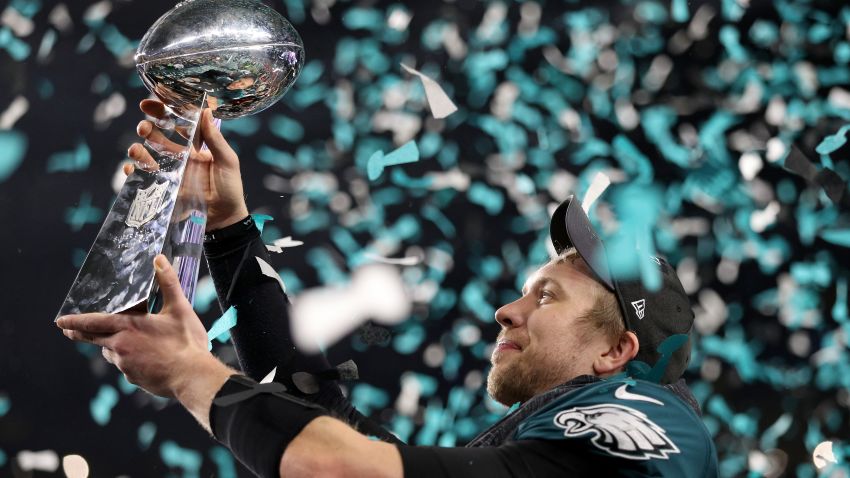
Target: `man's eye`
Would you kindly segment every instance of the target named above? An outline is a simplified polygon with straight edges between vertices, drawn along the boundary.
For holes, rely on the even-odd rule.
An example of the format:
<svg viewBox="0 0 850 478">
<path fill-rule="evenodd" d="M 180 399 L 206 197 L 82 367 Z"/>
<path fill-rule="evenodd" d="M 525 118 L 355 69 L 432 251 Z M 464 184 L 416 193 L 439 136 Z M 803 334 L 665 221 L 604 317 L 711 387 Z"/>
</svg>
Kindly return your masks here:
<svg viewBox="0 0 850 478">
<path fill-rule="evenodd" d="M 540 292 L 539 297 L 539 301 L 541 302 L 550 300 L 553 298 L 553 294 L 548 291 L 544 290 Z"/>
</svg>

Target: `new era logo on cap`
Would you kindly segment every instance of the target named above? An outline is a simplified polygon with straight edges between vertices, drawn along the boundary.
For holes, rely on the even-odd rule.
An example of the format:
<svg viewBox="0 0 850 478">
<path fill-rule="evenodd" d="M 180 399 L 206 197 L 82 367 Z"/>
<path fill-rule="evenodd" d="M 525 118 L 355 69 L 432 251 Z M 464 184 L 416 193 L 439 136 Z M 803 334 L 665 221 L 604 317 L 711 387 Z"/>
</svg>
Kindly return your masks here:
<svg viewBox="0 0 850 478">
<path fill-rule="evenodd" d="M 645 311 L 645 299 L 639 299 L 641 300 L 632 301 L 631 304 L 634 308 L 638 319 L 643 319 Z"/>
</svg>

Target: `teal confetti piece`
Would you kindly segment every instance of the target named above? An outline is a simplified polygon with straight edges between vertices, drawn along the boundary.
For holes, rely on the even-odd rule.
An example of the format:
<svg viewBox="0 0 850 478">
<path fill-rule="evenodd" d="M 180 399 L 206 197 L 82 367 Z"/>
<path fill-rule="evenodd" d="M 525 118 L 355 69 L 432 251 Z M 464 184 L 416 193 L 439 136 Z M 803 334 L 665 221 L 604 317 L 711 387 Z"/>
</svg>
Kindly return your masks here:
<svg viewBox="0 0 850 478">
<path fill-rule="evenodd" d="M 14 130 L 0 130 L 0 161 L 0 183 L 9 178 L 17 169 L 20 165 L 27 150 L 28 142 L 27 137 L 21 132 Z"/>
<path fill-rule="evenodd" d="M 687 0 L 672 0 L 671 11 L 672 16 L 673 20 L 680 23 L 684 22 L 688 20 L 690 16 L 688 7 Z"/>
<path fill-rule="evenodd" d="M 740 121 L 738 117 L 726 111 L 721 110 L 717 110 L 700 128 L 699 138 L 701 146 L 706 150 L 709 158 L 715 163 L 724 167 L 731 164 L 731 160 L 725 136 L 728 129 Z"/>
<path fill-rule="evenodd" d="M 263 145 L 262 145 L 257 148 L 256 153 L 257 157 L 261 163 L 276 167 L 286 172 L 290 172 L 294 170 L 297 163 L 296 158 L 290 153 L 285 151 L 279 150 Z"/>
<path fill-rule="evenodd" d="M 460 296 L 461 302 L 467 310 L 474 314 L 481 322 L 487 323 L 491 322 L 495 312 L 494 308 L 487 299 L 487 293 L 490 289 L 483 281 L 474 278 L 472 281 L 468 282 L 462 291 Z"/>
<path fill-rule="evenodd" d="M 292 119 L 282 115 L 274 115 L 269 121 L 268 125 L 271 132 L 276 136 L 293 143 L 300 141 L 304 135 L 304 128 L 300 123 Z"/>
<path fill-rule="evenodd" d="M 4 26 L 5 27 L 0 28 L 0 48 L 5 49 L 14 60 L 19 61 L 23 61 L 30 55 L 31 49 L 27 43 L 15 37 L 10 29 Z"/>
<path fill-rule="evenodd" d="M 37 13 L 41 10 L 42 4 L 42 0 L 12 0 L 9 4 L 10 7 L 16 9 L 23 17 L 31 18 Z"/>
<path fill-rule="evenodd" d="M 7 461 L 7 456 L 5 452 L 1 449 L 0 450 L 0 468 L 4 467 Z"/>
<path fill-rule="evenodd" d="M 841 323 L 845 323 L 850 317 L 848 314 L 848 281 L 846 277 L 842 277 L 837 281 L 836 290 L 836 299 L 831 311 L 832 316 L 835 321 Z"/>
<path fill-rule="evenodd" d="M 830 243 L 846 247 L 850 247 L 850 229 L 832 229 L 830 230 L 825 230 L 821 231 L 818 235 L 824 240 Z"/>
<path fill-rule="evenodd" d="M 720 29 L 719 39 L 725 48 L 728 55 L 731 60 L 742 63 L 748 60 L 748 55 L 745 49 L 740 43 L 740 35 L 738 30 L 734 26 L 726 25 Z"/>
<path fill-rule="evenodd" d="M 765 20 L 759 19 L 754 22 L 749 32 L 750 39 L 757 45 L 763 47 L 767 47 L 773 44 L 779 40 L 779 30 L 775 23 Z"/>
<path fill-rule="evenodd" d="M 91 153 L 88 145 L 81 140 L 73 151 L 62 152 L 53 154 L 48 158 L 47 169 L 47 173 L 62 172 L 70 172 L 83 171 L 87 169 L 90 163 L 91 157 Z"/>
<path fill-rule="evenodd" d="M 256 116 L 244 116 L 239 118 L 221 122 L 221 126 L 220 128 L 222 132 L 230 132 L 238 134 L 242 136 L 250 136 L 256 134 L 259 130 L 261 126 L 261 122 Z"/>
<path fill-rule="evenodd" d="M 304 86 L 312 84 L 319 80 L 324 72 L 325 68 L 321 60 L 312 60 L 305 64 L 298 79 L 296 84 L 299 86 Z"/>
<path fill-rule="evenodd" d="M 204 314 L 209 310 L 211 305 L 217 298 L 216 291 L 212 280 L 201 280 L 197 283 L 193 305 L 194 310 L 199 314 Z"/>
<path fill-rule="evenodd" d="M 118 30 L 118 28 L 110 24 L 103 24 L 99 31 L 99 37 L 106 47 L 116 58 L 120 58 L 135 52 L 138 43 L 130 40 Z"/>
<path fill-rule="evenodd" d="M 470 187 L 467 194 L 470 202 L 482 206 L 489 215 L 495 215 L 502 211 L 505 199 L 503 194 L 499 190 L 489 187 L 481 182 L 474 182 Z"/>
<path fill-rule="evenodd" d="M 181 447 L 171 440 L 163 442 L 160 446 L 160 457 L 165 464 L 170 467 L 178 467 L 184 469 L 184 478 L 198 478 L 203 460 L 201 453 L 195 450 Z"/>
<path fill-rule="evenodd" d="M 0 394 L 0 417 L 6 415 L 11 408 L 11 401 L 8 396 L 4 393 L 5 394 Z"/>
<path fill-rule="evenodd" d="M 71 207 L 66 209 L 65 220 L 74 232 L 81 230 L 86 224 L 95 224 L 100 223 L 103 216 L 103 211 L 99 208 L 91 206 L 91 195 L 87 192 L 82 194 L 77 206 Z"/>
<path fill-rule="evenodd" d="M 419 150 L 416 142 L 411 140 L 389 154 L 384 155 L 382 151 L 377 151 L 370 156 L 367 165 L 367 173 L 369 180 L 374 181 L 380 176 L 386 166 L 390 166 L 411 163 L 415 162 L 419 160 Z"/>
<path fill-rule="evenodd" d="M 118 388 L 121 392 L 125 394 L 129 394 L 135 392 L 139 388 L 135 385 L 130 383 L 123 374 L 119 376 L 117 382 Z"/>
<path fill-rule="evenodd" d="M 286 7 L 287 18 L 291 21 L 295 23 L 299 23 L 303 22 L 306 17 L 305 5 L 303 0 L 283 0 Z"/>
<path fill-rule="evenodd" d="M 375 410 L 387 406 L 389 402 L 389 396 L 387 392 L 374 386 L 364 383 L 356 383 L 352 389 L 351 394 L 351 402 L 357 410 L 367 416 L 371 415 Z"/>
<path fill-rule="evenodd" d="M 113 407 L 118 403 L 119 395 L 117 391 L 114 387 L 107 385 L 102 385 L 99 390 L 96 396 L 90 403 L 90 412 L 95 422 L 102 426 L 106 425 L 110 420 Z"/>
<path fill-rule="evenodd" d="M 675 112 L 672 108 L 664 106 L 656 106 L 645 109 L 642 113 L 642 119 L 641 124 L 649 140 L 653 142 L 659 149 L 666 159 L 672 163 L 684 168 L 689 167 L 691 156 L 690 150 L 678 144 L 671 133 L 671 129 L 675 124 L 677 119 Z"/>
<path fill-rule="evenodd" d="M 265 222 L 272 221 L 275 219 L 271 216 L 263 214 L 251 214 L 252 217 L 260 233 L 262 234 Z"/>
<path fill-rule="evenodd" d="M 646 1 L 646 0 L 639 3 L 635 6 L 634 14 L 637 19 L 641 21 L 657 24 L 663 24 L 668 20 L 666 8 L 659 3 L 652 1 Z"/>
<path fill-rule="evenodd" d="M 233 456 L 229 450 L 220 446 L 214 446 L 208 453 L 213 462 L 216 464 L 218 472 L 216 476 L 220 478 L 236 478 L 237 476 L 236 466 L 234 461 Z"/>
<path fill-rule="evenodd" d="M 140 449 L 147 450 L 152 442 L 155 436 L 157 431 L 157 427 L 155 423 L 148 421 L 140 425 L 137 432 L 137 438 L 139 445 Z"/>
<path fill-rule="evenodd" d="M 215 320 L 208 332 L 208 350 L 212 350 L 212 340 L 217 338 L 223 334 L 230 331 L 237 323 L 237 310 L 231 305 L 222 315 L 222 316 Z"/>
<path fill-rule="evenodd" d="M 837 150 L 847 142 L 846 134 L 850 129 L 850 125 L 846 125 L 841 127 L 837 133 L 826 137 L 820 142 L 816 148 L 816 153 L 823 155 L 829 154 Z"/>
<path fill-rule="evenodd" d="M 650 183 L 653 178 L 653 169 L 650 161 L 625 135 L 619 135 L 614 138 L 612 145 L 615 158 L 619 161 L 624 170 L 634 176 L 634 182 L 643 184 Z"/>
<path fill-rule="evenodd" d="M 342 17 L 342 22 L 348 29 L 352 30 L 363 29 L 373 31 L 377 31 L 384 28 L 385 23 L 384 18 L 384 14 L 380 11 L 376 9 L 355 7 L 349 9 Z"/>
<path fill-rule="evenodd" d="M 393 337 L 392 346 L 399 354 L 411 354 L 417 350 L 425 338 L 425 330 L 420 324 L 412 324 L 403 332 Z"/>
</svg>

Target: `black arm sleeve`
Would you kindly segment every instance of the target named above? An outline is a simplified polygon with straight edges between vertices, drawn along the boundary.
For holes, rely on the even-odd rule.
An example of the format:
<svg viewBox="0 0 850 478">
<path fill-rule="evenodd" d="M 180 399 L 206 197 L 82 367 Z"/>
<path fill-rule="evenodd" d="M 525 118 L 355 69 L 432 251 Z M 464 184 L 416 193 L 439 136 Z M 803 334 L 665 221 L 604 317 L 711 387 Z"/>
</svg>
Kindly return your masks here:
<svg viewBox="0 0 850 478">
<path fill-rule="evenodd" d="M 241 369 L 248 376 L 258 382 L 276 366 L 275 381 L 282 383 L 291 394 L 318 403 L 362 433 L 393 443 L 400 443 L 399 439 L 358 412 L 343 395 L 335 380 L 319 380 L 319 392 L 310 395 L 301 393 L 292 381 L 292 375 L 297 372 L 315 373 L 332 368 L 323 354 L 306 354 L 297 349 L 291 337 L 287 296 L 281 289 L 277 281 L 264 275 L 256 258 L 271 263 L 269 254 L 250 215 L 245 220 L 217 231 L 207 234 L 204 244 L 206 258 L 222 310 L 226 310 L 231 306 L 236 307 L 238 320 L 231 334 Z"/>
<path fill-rule="evenodd" d="M 516 478 L 590 476 L 616 476 L 616 470 L 605 469 L 605 465 L 600 463 L 589 466 L 587 451 L 583 454 L 574 449 L 567 441 L 523 440 L 508 443 L 498 447 L 452 448 L 408 446 L 401 445 L 397 446 L 403 462 L 404 478 Z"/>
</svg>

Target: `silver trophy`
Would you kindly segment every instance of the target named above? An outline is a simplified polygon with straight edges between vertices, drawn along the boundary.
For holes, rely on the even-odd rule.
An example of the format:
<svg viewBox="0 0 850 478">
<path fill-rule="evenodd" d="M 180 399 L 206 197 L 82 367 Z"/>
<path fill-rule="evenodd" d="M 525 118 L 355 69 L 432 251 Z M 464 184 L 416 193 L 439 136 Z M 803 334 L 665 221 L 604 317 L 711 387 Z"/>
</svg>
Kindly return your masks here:
<svg viewBox="0 0 850 478">
<path fill-rule="evenodd" d="M 203 147 L 196 132 L 202 108 L 211 107 L 216 121 L 256 113 L 269 107 L 281 98 L 298 77 L 304 61 L 304 51 L 301 39 L 289 22 L 273 9 L 253 0 L 188 0 L 178 4 L 155 22 L 142 39 L 135 57 L 138 72 L 144 83 L 168 108 L 155 121 L 157 134 L 151 134 L 144 146 L 154 161 L 129 175 L 102 226 L 60 310 L 59 315 L 93 312 L 113 313 L 128 310 L 154 310 L 157 306 L 153 259 L 159 252 L 169 257 L 180 278 L 185 294 L 192 301 L 201 257 L 206 211 L 202 184 L 185 172 L 192 153 Z"/>
</svg>

